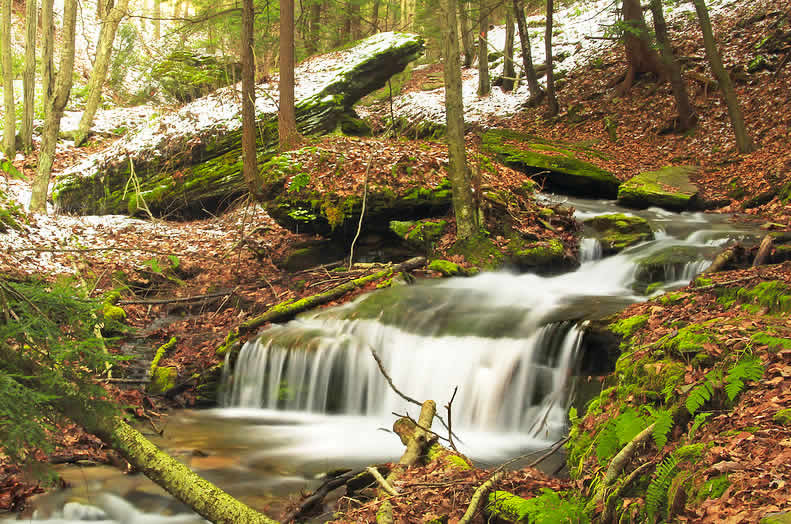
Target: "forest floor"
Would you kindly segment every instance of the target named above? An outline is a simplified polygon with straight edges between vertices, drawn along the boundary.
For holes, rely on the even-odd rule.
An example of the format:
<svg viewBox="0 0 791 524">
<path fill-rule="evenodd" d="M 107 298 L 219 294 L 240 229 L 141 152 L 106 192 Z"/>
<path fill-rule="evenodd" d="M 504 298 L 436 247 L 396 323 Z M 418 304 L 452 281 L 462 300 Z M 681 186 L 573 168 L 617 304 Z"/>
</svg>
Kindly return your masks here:
<svg viewBox="0 0 791 524">
<path fill-rule="evenodd" d="M 96 296 L 125 285 L 121 302 L 129 323 L 152 351 L 175 336 L 178 342 L 159 365 L 175 366 L 184 378 L 219 363 L 215 351 L 231 330 L 245 320 L 285 300 L 312 295 L 376 270 L 360 266 L 344 273 L 330 272 L 326 266 L 291 274 L 277 266 L 292 243 L 310 238 L 289 232 L 273 222 L 258 204 L 239 202 L 219 217 L 194 222 L 135 221 L 122 228 L 68 217 L 30 216 L 28 228 L 0 251 L 0 273 L 8 275 L 78 275 Z M 485 126 L 507 127 L 554 140 L 591 143 L 607 157 L 596 162 L 624 180 L 639 172 L 690 162 L 702 166 L 696 181 L 707 199 L 730 202 L 714 212 L 737 213 L 760 219 L 766 230 L 791 230 L 791 207 L 770 193 L 791 180 L 791 71 L 786 48 L 770 57 L 775 67 L 747 74 L 747 65 L 756 55 L 756 46 L 775 31 L 772 24 L 788 10 L 781 0 L 751 2 L 715 20 L 726 64 L 734 75 L 747 126 L 760 148 L 747 156 L 737 153 L 725 105 L 711 82 L 700 35 L 693 21 L 675 29 L 677 54 L 686 57 L 693 103 L 701 120 L 694 131 L 681 135 L 669 132 L 675 114 L 669 84 L 658 85 L 643 77 L 625 97 L 613 97 L 613 85 L 624 71 L 623 51 L 615 47 L 591 64 L 573 70 L 558 91 L 563 114 L 551 120 L 543 117 L 543 108 L 527 108 L 513 116 L 489 117 L 476 123 L 467 139 L 471 151 L 477 151 L 478 131 Z M 716 499 L 707 499 L 676 514 L 676 520 L 694 522 L 754 522 L 770 511 L 789 510 L 791 482 L 791 434 L 765 414 L 790 405 L 791 357 L 788 348 L 772 352 L 770 343 L 751 343 L 768 371 L 728 413 L 719 414 L 699 433 L 699 441 L 715 443 L 703 458 L 710 475 L 730 474 L 730 487 Z M 647 303 L 630 307 L 621 317 L 650 314 L 647 330 L 634 335 L 643 347 L 663 337 L 668 319 L 699 324 L 716 317 L 722 321 L 710 330 L 723 340 L 737 340 L 742 351 L 758 325 L 766 328 L 768 310 L 726 309 L 712 288 L 692 286 L 674 304 Z M 407 522 L 439 509 L 453 521 L 461 516 L 476 487 L 491 473 L 481 470 L 453 475 L 423 468 L 412 471 L 397 487 L 411 496 L 394 501 L 395 515 Z M 362 188 L 370 147 L 384 147 L 395 160 L 420 148 L 425 162 L 441 164 L 448 156 L 442 143 L 402 140 L 374 146 L 379 139 L 322 138 L 326 147 L 342 147 L 352 160 L 341 183 L 356 193 Z M 193 406 L 199 400 L 188 387 L 168 399 L 149 395 L 142 388 L 107 385 L 142 420 L 154 418 L 171 408 Z M 73 427 L 65 427 L 57 452 L 41 461 L 87 460 L 102 463 L 117 462 L 99 441 Z M 25 472 L 0 458 L 0 510 L 22 510 L 29 496 L 44 489 Z M 791 282 L 791 264 L 716 273 L 711 284 L 728 289 L 765 281 Z M 584 491 L 587 482 L 549 479 L 533 469 L 510 472 L 500 487 L 521 495 L 534 494 L 544 487 Z M 344 521 L 370 521 L 377 507 L 342 508 Z M 418 91 L 438 65 L 414 73 L 401 92 Z M 791 322 L 777 318 L 771 327 L 776 338 L 791 339 Z M 633 460 L 660 462 L 668 453 L 647 448 Z M 690 367 L 680 388 L 703 381 L 704 370 Z M 14 165 L 29 177 L 37 159 L 31 155 Z M 75 151 L 62 151 L 57 164 L 63 167 L 74 163 Z M 377 286 L 372 282 L 333 303 L 344 302 Z M 105 147 L 106 142 L 95 142 L 78 155 Z M 370 110 L 374 119 L 388 111 L 384 105 Z M 440 243 L 440 251 L 452 241 L 453 229 Z M 504 178 L 520 176 L 503 167 L 500 174 Z M 604 126 L 605 119 L 617 130 L 614 138 Z M 724 426 L 750 430 L 723 433 Z M 419 269 L 418 276 L 434 277 L 439 275 Z M 718 348 L 706 347 L 716 357 Z"/>
</svg>

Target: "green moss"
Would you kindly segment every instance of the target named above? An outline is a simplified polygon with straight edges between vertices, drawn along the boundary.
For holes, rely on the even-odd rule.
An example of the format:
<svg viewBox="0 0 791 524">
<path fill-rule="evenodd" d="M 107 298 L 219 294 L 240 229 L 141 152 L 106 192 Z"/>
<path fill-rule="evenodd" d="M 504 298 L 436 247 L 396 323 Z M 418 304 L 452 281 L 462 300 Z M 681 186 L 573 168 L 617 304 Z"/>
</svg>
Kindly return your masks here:
<svg viewBox="0 0 791 524">
<path fill-rule="evenodd" d="M 155 395 L 163 394 L 172 389 L 176 386 L 176 381 L 179 373 L 175 367 L 156 367 L 152 369 L 151 380 L 147 388 L 148 392 Z"/>
<path fill-rule="evenodd" d="M 416 247 L 430 250 L 433 242 L 442 236 L 447 226 L 447 221 L 443 220 L 421 220 L 419 221 L 390 221 L 390 230 L 408 243 Z"/>
<path fill-rule="evenodd" d="M 102 307 L 102 313 L 105 319 L 110 321 L 121 322 L 126 319 L 127 316 L 124 309 L 118 306 L 116 306 L 108 302 L 105 302 Z"/>
<path fill-rule="evenodd" d="M 513 235 L 510 240 L 507 249 L 510 262 L 522 268 L 535 268 L 543 270 L 550 270 L 562 268 L 566 265 L 564 247 L 562 243 L 557 239 L 552 239 L 548 241 L 527 241 L 517 235 Z"/>
<path fill-rule="evenodd" d="M 510 130 L 494 129 L 485 132 L 482 136 L 482 146 L 483 150 L 493 153 L 504 163 L 510 167 L 521 170 L 529 174 L 551 171 L 545 178 L 548 184 L 579 194 L 590 196 L 615 197 L 620 182 L 612 173 L 576 157 L 569 143 L 564 146 L 538 140 L 533 137 Z M 559 155 L 548 155 L 535 150 L 537 143 L 545 151 L 549 149 L 564 151 Z"/>
<path fill-rule="evenodd" d="M 778 351 L 782 349 L 791 349 L 791 339 L 776 337 L 764 332 L 753 334 L 751 340 L 755 343 L 761 345 L 767 345 L 770 351 Z"/>
<path fill-rule="evenodd" d="M 671 292 L 661 296 L 656 299 L 660 304 L 666 305 L 672 305 L 680 302 L 684 300 L 687 294 L 683 292 Z"/>
<path fill-rule="evenodd" d="M 700 503 L 707 499 L 717 499 L 721 497 L 725 491 L 731 484 L 727 473 L 710 479 L 704 483 L 698 491 L 696 497 L 696 501 Z"/>
<path fill-rule="evenodd" d="M 432 261 L 428 266 L 428 270 L 440 272 L 443 276 L 450 276 L 463 275 L 465 274 L 462 268 L 458 264 L 445 260 L 438 259 Z"/>
<path fill-rule="evenodd" d="M 649 223 L 641 217 L 623 214 L 604 214 L 585 220 L 584 224 L 597 232 L 597 236 L 609 253 L 616 252 L 635 244 L 653 239 L 654 235 Z"/>
<path fill-rule="evenodd" d="M 738 291 L 736 297 L 740 302 L 757 305 L 761 308 L 766 308 L 770 314 L 774 314 L 787 313 L 791 312 L 791 289 L 783 283 L 775 280 L 762 282 L 750 289 L 743 288 Z"/>
<path fill-rule="evenodd" d="M 791 524 L 791 512 L 779 512 L 768 515 L 760 520 L 759 524 Z"/>
<path fill-rule="evenodd" d="M 791 426 L 791 409 L 784 409 L 779 411 L 773 415 L 773 421 L 779 424 L 786 426 Z"/>
<path fill-rule="evenodd" d="M 150 374 L 153 378 L 155 371 L 158 367 L 159 363 L 164 356 L 167 351 L 171 349 L 175 345 L 177 341 L 177 337 L 172 337 L 168 342 L 163 345 L 157 350 L 153 359 L 151 363 L 150 370 Z"/>
<path fill-rule="evenodd" d="M 696 443 L 678 447 L 674 453 L 674 455 L 678 458 L 679 462 L 688 462 L 695 463 L 700 459 L 709 446 L 707 443 Z"/>
<path fill-rule="evenodd" d="M 470 264 L 485 269 L 494 269 L 500 266 L 503 259 L 503 255 L 490 238 L 480 233 L 474 237 L 456 242 L 453 247 L 449 250 L 450 254 L 458 254 L 463 256 Z"/>
<path fill-rule="evenodd" d="M 712 344 L 716 343 L 718 339 L 710 333 L 706 332 L 704 326 L 697 324 L 693 324 L 679 330 L 675 336 L 663 338 L 660 347 L 669 351 L 674 351 L 681 356 L 686 356 L 692 354 L 696 354 L 703 351 L 702 344 Z"/>
<path fill-rule="evenodd" d="M 625 338 L 629 338 L 638 330 L 647 324 L 649 317 L 648 313 L 644 315 L 638 315 L 622 319 L 614 323 L 609 326 L 609 330 Z"/>
<path fill-rule="evenodd" d="M 656 171 L 641 173 L 621 185 L 618 192 L 618 202 L 623 205 L 641 208 L 656 206 L 676 211 L 692 209 L 697 205 L 698 188 L 690 182 L 690 176 L 697 171 L 697 167 L 687 166 L 677 166 L 675 167 L 666 167 Z"/>
</svg>

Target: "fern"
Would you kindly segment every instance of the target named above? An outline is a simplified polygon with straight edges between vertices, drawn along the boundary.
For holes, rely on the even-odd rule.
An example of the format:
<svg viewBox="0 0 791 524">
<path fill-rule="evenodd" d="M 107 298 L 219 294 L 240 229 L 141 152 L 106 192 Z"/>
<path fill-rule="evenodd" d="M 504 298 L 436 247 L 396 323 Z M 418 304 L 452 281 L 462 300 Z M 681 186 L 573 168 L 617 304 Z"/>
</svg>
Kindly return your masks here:
<svg viewBox="0 0 791 524">
<path fill-rule="evenodd" d="M 704 382 L 691 390 L 685 404 L 690 414 L 694 415 L 696 411 L 712 398 L 715 389 L 719 384 L 721 380 L 721 371 L 715 370 L 708 373 Z"/>
<path fill-rule="evenodd" d="M 646 511 L 650 521 L 654 521 L 656 514 L 663 509 L 668 490 L 676 472 L 678 462 L 678 458 L 672 453 L 657 467 L 655 476 L 647 488 L 646 503 Z"/>
<path fill-rule="evenodd" d="M 761 378 L 764 372 L 764 368 L 759 358 L 754 356 L 750 356 L 741 359 L 730 368 L 725 379 L 725 391 L 730 401 L 732 401 L 744 390 L 746 381 L 757 380 Z"/>
<path fill-rule="evenodd" d="M 620 447 L 631 441 L 633 438 L 647 427 L 646 420 L 641 416 L 632 408 L 627 408 L 624 412 L 617 417 L 615 421 L 616 425 L 616 433 Z"/>
<path fill-rule="evenodd" d="M 616 425 L 614 421 L 610 420 L 599 433 L 598 438 L 598 442 L 596 448 L 596 452 L 598 459 L 602 462 L 615 454 L 619 448 L 619 440 L 616 431 Z"/>
<path fill-rule="evenodd" d="M 662 450 L 666 444 L 668 439 L 668 434 L 673 426 L 673 418 L 671 414 L 668 410 L 658 410 L 654 415 L 654 427 L 652 433 L 653 439 L 658 449 Z"/>
<path fill-rule="evenodd" d="M 712 413 L 698 413 L 695 417 L 692 425 L 688 433 L 690 441 L 693 441 L 696 433 L 699 428 L 705 423 L 706 419 L 712 415 Z"/>
</svg>

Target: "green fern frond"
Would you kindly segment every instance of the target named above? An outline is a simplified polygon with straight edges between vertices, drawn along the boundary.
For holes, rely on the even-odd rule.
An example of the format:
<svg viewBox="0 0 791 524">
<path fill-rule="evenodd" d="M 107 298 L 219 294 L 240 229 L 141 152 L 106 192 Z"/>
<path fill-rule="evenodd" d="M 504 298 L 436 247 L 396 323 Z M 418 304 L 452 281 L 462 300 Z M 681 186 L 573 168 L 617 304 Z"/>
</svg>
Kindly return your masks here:
<svg viewBox="0 0 791 524">
<path fill-rule="evenodd" d="M 744 390 L 746 381 L 757 380 L 763 376 L 764 371 L 764 367 L 759 358 L 754 356 L 750 356 L 741 359 L 732 366 L 728 371 L 725 382 L 726 382 L 725 389 L 727 396 L 731 402 Z"/>
<path fill-rule="evenodd" d="M 655 413 L 654 422 L 654 428 L 652 432 L 653 439 L 658 449 L 662 450 L 666 444 L 668 439 L 668 434 L 674 425 L 671 413 L 667 410 L 660 410 Z"/>
<path fill-rule="evenodd" d="M 691 390 L 686 400 L 685 404 L 690 414 L 694 415 L 698 409 L 711 399 L 713 392 L 713 383 L 707 380 L 704 383 L 697 386 Z"/>
<path fill-rule="evenodd" d="M 695 417 L 692 425 L 688 433 L 690 441 L 693 441 L 696 433 L 699 428 L 705 423 L 706 419 L 712 415 L 712 413 L 698 413 Z"/>
<path fill-rule="evenodd" d="M 646 420 L 641 416 L 633 408 L 627 408 L 624 412 L 617 417 L 615 421 L 616 433 L 620 447 L 628 443 L 647 426 Z"/>
<path fill-rule="evenodd" d="M 669 487 L 675 475 L 678 463 L 678 458 L 671 454 L 657 467 L 655 477 L 648 486 L 646 497 L 646 511 L 649 517 L 649 520 L 653 521 L 657 513 L 663 509 Z"/>
<path fill-rule="evenodd" d="M 596 453 L 600 462 L 604 462 L 616 453 L 619 448 L 619 440 L 616 431 L 616 425 L 611 419 L 599 433 L 596 446 Z"/>
</svg>

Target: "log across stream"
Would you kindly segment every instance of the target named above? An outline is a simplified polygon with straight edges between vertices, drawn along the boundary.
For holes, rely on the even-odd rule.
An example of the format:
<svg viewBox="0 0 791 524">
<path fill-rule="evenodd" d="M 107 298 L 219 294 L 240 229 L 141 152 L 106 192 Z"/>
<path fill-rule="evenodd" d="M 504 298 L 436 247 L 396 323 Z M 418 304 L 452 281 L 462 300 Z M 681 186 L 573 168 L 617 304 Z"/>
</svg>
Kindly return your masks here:
<svg viewBox="0 0 791 524">
<path fill-rule="evenodd" d="M 371 352 L 375 351 L 399 389 L 415 399 L 433 399 L 442 407 L 459 386 L 453 405 L 453 426 L 459 450 L 481 464 L 491 465 L 531 450 L 546 448 L 565 435 L 568 407 L 586 394 L 578 392 L 576 376 L 607 372 L 607 349 L 585 342 L 583 321 L 601 318 L 654 294 L 685 285 L 730 241 L 756 236 L 752 231 L 732 225 L 725 216 L 672 213 L 651 209 L 639 213 L 650 222 L 656 238 L 602 259 L 596 240 L 585 240 L 579 269 L 552 277 L 501 272 L 393 287 L 370 293 L 345 306 L 307 313 L 288 323 L 270 327 L 245 345 L 223 385 L 222 406 L 206 411 L 186 411 L 171 417 L 159 443 L 234 495 L 254 506 L 269 496 L 280 496 L 313 486 L 315 475 L 337 468 L 354 468 L 395 460 L 404 451 L 399 437 L 389 431 L 396 413 L 417 416 L 417 408 L 396 396 L 381 374 Z M 615 210 L 611 202 L 573 201 L 580 219 Z M 100 489 L 124 493 L 105 478 Z"/>
</svg>

